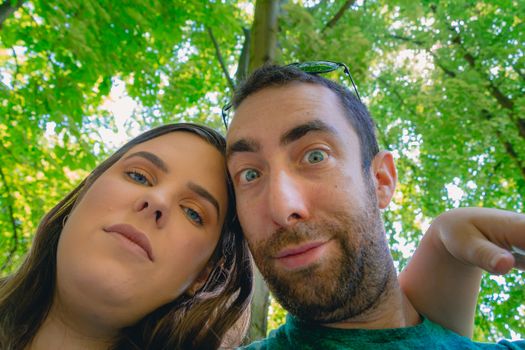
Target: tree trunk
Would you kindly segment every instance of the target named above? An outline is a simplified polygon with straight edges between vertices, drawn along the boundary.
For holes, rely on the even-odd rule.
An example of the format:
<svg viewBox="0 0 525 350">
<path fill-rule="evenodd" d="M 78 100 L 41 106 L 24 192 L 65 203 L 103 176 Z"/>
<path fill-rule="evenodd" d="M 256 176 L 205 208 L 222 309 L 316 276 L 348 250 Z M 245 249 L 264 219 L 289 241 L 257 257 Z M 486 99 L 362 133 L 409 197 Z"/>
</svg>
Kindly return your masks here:
<svg viewBox="0 0 525 350">
<path fill-rule="evenodd" d="M 269 290 L 258 269 L 254 265 L 254 290 L 251 305 L 251 315 L 250 324 L 247 337 L 247 343 L 249 343 L 266 337 L 267 327 L 267 322 L 269 302 Z"/>
<path fill-rule="evenodd" d="M 249 62 L 248 73 L 252 72 L 257 68 L 263 65 L 274 61 L 277 48 L 277 38 L 279 7 L 279 0 L 257 0 L 255 5 L 254 22 L 251 30 L 251 34 L 249 52 Z M 258 269 L 254 268 L 254 290 L 251 308 L 251 318 L 250 327 L 248 333 L 248 341 L 252 341 L 266 337 L 267 323 L 267 318 L 269 302 L 269 291 Z"/>
<path fill-rule="evenodd" d="M 257 68 L 269 62 L 273 62 L 275 58 L 275 53 L 277 49 L 277 23 L 279 11 L 279 0 L 257 0 L 255 6 L 254 21 L 251 32 L 250 58 L 249 63 L 249 72 L 251 72 Z"/>
</svg>

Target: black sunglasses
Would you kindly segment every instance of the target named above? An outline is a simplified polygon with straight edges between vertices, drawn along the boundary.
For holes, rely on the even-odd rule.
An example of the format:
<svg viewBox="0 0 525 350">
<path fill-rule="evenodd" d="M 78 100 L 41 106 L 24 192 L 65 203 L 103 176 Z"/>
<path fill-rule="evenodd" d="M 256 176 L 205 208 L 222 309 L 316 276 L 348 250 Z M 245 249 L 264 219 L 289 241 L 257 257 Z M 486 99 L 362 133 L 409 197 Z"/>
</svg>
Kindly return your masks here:
<svg viewBox="0 0 525 350">
<path fill-rule="evenodd" d="M 331 72 L 336 70 L 340 68 L 344 68 L 344 73 L 348 76 L 350 80 L 356 96 L 361 102 L 361 99 L 356 85 L 348 67 L 342 63 L 330 61 L 309 61 L 307 62 L 299 62 L 286 65 L 286 67 L 292 67 L 300 70 L 306 73 L 311 74 L 322 74 Z M 229 102 L 222 108 L 221 113 L 225 128 L 228 129 L 229 119 L 228 112 L 233 106 L 231 102 Z"/>
</svg>

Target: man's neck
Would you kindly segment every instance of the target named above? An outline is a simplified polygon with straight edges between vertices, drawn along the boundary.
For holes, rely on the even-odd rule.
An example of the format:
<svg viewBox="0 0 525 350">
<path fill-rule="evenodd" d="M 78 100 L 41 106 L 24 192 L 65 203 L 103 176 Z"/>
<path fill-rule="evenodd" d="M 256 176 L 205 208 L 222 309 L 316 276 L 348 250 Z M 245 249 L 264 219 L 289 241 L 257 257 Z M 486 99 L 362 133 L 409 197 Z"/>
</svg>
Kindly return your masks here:
<svg viewBox="0 0 525 350">
<path fill-rule="evenodd" d="M 421 322 L 420 316 L 401 289 L 394 271 L 383 292 L 380 297 L 374 305 L 359 315 L 343 321 L 324 325 L 328 327 L 348 329 L 376 329 L 399 328 L 413 326 Z"/>
</svg>

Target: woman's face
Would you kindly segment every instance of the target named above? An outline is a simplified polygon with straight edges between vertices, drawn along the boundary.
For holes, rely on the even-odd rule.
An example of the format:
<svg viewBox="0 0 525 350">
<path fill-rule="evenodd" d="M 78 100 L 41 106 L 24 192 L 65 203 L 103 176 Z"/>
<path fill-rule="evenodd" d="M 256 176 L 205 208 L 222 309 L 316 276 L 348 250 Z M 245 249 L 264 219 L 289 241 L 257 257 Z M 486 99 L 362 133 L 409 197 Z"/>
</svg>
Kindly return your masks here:
<svg viewBox="0 0 525 350">
<path fill-rule="evenodd" d="M 195 135 L 187 132 L 173 132 L 135 146 L 94 182 L 71 213 L 63 229 L 59 242 L 57 256 L 57 290 L 54 307 L 62 312 L 91 314 L 92 319 L 101 326 L 121 327 L 132 324 L 155 309 L 173 300 L 187 290 L 191 290 L 205 279 L 207 263 L 218 242 L 227 207 L 226 172 L 223 156 L 214 147 Z"/>
</svg>

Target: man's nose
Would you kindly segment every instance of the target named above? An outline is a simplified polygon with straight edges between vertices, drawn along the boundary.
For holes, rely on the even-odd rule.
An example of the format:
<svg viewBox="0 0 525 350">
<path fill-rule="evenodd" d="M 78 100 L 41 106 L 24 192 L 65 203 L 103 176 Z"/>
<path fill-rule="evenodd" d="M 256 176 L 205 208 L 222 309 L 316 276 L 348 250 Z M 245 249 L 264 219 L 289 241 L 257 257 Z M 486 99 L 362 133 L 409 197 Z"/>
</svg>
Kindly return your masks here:
<svg viewBox="0 0 525 350">
<path fill-rule="evenodd" d="M 282 227 L 286 227 L 291 226 L 298 222 L 306 220 L 309 218 L 307 191 L 304 185 L 300 180 L 299 176 L 295 176 L 285 171 L 279 171 L 274 173 L 269 183 L 268 196 L 270 214 L 275 224 Z"/>
</svg>

